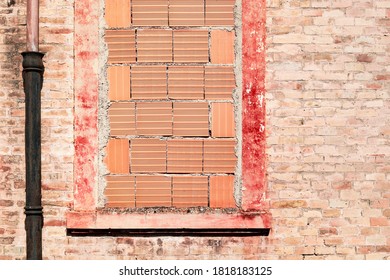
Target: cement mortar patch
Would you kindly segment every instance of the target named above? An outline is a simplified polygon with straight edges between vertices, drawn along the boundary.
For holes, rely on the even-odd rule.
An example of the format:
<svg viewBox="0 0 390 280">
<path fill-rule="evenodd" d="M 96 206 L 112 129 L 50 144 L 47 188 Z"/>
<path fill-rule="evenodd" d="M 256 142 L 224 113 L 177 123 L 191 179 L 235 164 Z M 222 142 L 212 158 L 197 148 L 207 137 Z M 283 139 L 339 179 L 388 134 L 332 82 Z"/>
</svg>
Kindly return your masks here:
<svg viewBox="0 0 390 280">
<path fill-rule="evenodd" d="M 234 189 L 234 196 L 237 204 L 240 209 L 242 197 L 242 0 L 236 0 L 234 12 L 235 26 L 235 36 L 236 34 L 235 42 L 235 62 L 234 66 L 236 85 L 233 95 L 235 110 L 236 137 L 237 143 L 236 149 L 237 163 L 235 176 Z"/>
<path fill-rule="evenodd" d="M 108 115 L 108 109 L 110 105 L 108 98 L 108 93 L 109 85 L 107 77 L 107 69 L 108 47 L 104 40 L 106 23 L 104 15 L 105 13 L 105 0 L 100 0 L 101 12 L 99 16 L 99 87 L 98 112 L 98 135 L 99 139 L 98 172 L 97 203 L 97 207 L 104 207 L 105 201 L 104 191 L 107 185 L 104 175 L 108 173 L 107 167 L 103 162 L 105 155 L 105 148 L 108 142 L 110 133 L 110 127 Z"/>
</svg>

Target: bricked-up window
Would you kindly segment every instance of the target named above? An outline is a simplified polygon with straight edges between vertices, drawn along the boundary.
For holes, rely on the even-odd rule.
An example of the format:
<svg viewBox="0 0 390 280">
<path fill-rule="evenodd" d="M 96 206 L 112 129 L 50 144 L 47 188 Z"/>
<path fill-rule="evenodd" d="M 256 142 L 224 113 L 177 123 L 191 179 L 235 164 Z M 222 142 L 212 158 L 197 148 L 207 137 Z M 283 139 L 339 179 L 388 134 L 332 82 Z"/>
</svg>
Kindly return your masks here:
<svg viewBox="0 0 390 280">
<path fill-rule="evenodd" d="M 75 97 L 74 124 L 75 146 L 73 202 L 66 221 L 69 232 L 106 229 L 132 230 L 171 229 L 255 230 L 269 228 L 271 220 L 266 201 L 264 106 L 265 54 L 265 0 L 248 0 L 236 1 L 237 27 L 233 25 L 233 2 L 221 0 L 196 1 L 156 0 L 135 1 L 123 0 L 102 1 L 81 0 L 75 2 L 75 30 L 74 34 L 75 66 Z M 155 208 L 146 210 L 141 207 L 159 207 L 155 205 L 172 207 L 167 211 L 160 211 Z M 239 200 L 238 206 L 232 197 L 234 180 L 240 187 L 233 189 Z M 211 208 L 196 209 L 186 212 L 186 207 L 207 205 Z M 102 29 L 102 11 L 105 11 L 106 27 Z M 214 208 L 229 208 L 231 204 L 237 207 L 235 211 Z M 144 6 L 159 8 L 147 13 Z M 233 115 L 243 118 L 234 124 Z M 238 39 L 234 49 L 233 40 L 237 33 Z M 108 44 L 108 58 L 103 47 Z M 231 98 L 237 81 L 236 94 Z M 241 169 L 235 170 L 237 160 Z M 238 158 L 232 151 L 236 147 Z"/>
<path fill-rule="evenodd" d="M 236 86 L 235 75 L 235 37 L 234 12 L 235 0 L 106 0 L 105 18 L 106 22 L 105 38 L 108 48 L 107 70 L 109 110 L 108 117 L 110 132 L 106 150 L 105 162 L 108 172 L 105 191 L 105 207 L 113 208 L 171 207 L 185 208 L 201 206 L 215 208 L 235 208 L 234 187 L 237 159 L 235 151 L 236 144 L 235 101 L 233 93 Z"/>
</svg>

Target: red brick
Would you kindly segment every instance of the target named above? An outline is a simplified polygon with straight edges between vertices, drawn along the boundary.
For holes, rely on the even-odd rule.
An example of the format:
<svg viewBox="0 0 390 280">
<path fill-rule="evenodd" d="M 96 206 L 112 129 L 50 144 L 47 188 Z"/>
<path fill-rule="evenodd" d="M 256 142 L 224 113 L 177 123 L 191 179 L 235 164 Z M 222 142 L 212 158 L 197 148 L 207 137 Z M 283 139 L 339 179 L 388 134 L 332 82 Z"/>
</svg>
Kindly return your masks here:
<svg viewBox="0 0 390 280">
<path fill-rule="evenodd" d="M 117 174 L 126 174 L 130 172 L 129 165 L 129 141 L 126 139 L 109 139 L 106 150 L 106 156 L 105 160 L 108 169 L 110 173 Z"/>
<path fill-rule="evenodd" d="M 235 145 L 235 140 L 204 140 L 204 167 L 203 169 L 205 173 L 234 173 L 236 166 Z"/>
<path fill-rule="evenodd" d="M 211 26 L 234 26 L 234 12 L 235 0 L 206 0 L 206 25 Z"/>
<path fill-rule="evenodd" d="M 107 24 L 109 28 L 116 28 L 129 27 L 131 23 L 131 17 L 130 10 L 131 12 L 130 4 L 131 0 L 106 0 L 105 3 L 105 17 Z"/>
<path fill-rule="evenodd" d="M 228 137 L 233 138 L 235 135 L 235 126 L 234 109 L 234 105 L 231 103 L 212 103 L 212 111 L 211 133 L 212 137 L 219 137 L 217 138 Z"/>
<path fill-rule="evenodd" d="M 168 102 L 137 102 L 136 105 L 136 127 L 137 135 L 147 135 L 164 136 L 168 136 L 172 135 L 172 103 Z"/>
<path fill-rule="evenodd" d="M 236 206 L 235 200 L 233 194 L 234 196 L 234 176 L 210 176 L 210 207 L 223 208 L 235 208 Z"/>
<path fill-rule="evenodd" d="M 130 141 L 131 145 L 131 173 L 166 173 L 166 141 L 161 140 L 157 139 L 133 139 Z"/>
<path fill-rule="evenodd" d="M 337 228 L 320 228 L 319 231 L 319 235 L 322 236 L 337 235 L 338 233 Z"/>
<path fill-rule="evenodd" d="M 203 153 L 203 140 L 185 140 L 167 140 L 167 173 L 202 173 Z"/>
<path fill-rule="evenodd" d="M 133 135 L 136 133 L 135 126 L 135 103 L 125 102 L 119 103 L 112 103 L 108 111 L 109 118 L 110 122 L 110 136 L 118 136 Z"/>
<path fill-rule="evenodd" d="M 207 103 L 193 102 L 192 103 L 186 102 L 180 103 L 173 103 L 173 135 L 178 136 L 209 136 L 209 108 Z"/>
<path fill-rule="evenodd" d="M 170 66 L 168 69 L 168 92 L 169 98 L 174 99 L 191 99 L 195 100 L 204 99 L 204 86 L 205 80 L 203 67 L 195 66 L 187 67 L 189 66 Z"/>
<path fill-rule="evenodd" d="M 373 226 L 389 226 L 390 222 L 389 224 L 389 219 L 385 217 L 373 217 L 375 218 L 370 218 L 370 225 Z"/>
<path fill-rule="evenodd" d="M 135 40 L 135 34 L 134 30 L 107 30 L 106 33 L 105 39 L 107 43 L 108 47 L 108 63 L 133 63 L 136 61 Z"/>
<path fill-rule="evenodd" d="M 234 71 L 233 67 L 217 66 L 219 67 L 213 66 L 205 66 L 205 99 L 220 99 L 231 100 L 233 96 L 233 91 L 235 87 L 235 80 Z"/>
<path fill-rule="evenodd" d="M 136 186 L 136 207 L 153 207 L 164 206 L 168 207 L 172 206 L 172 186 L 170 177 L 162 176 L 143 176 L 137 175 L 136 178 L 137 185 Z"/>
<path fill-rule="evenodd" d="M 121 207 L 126 208 L 131 207 L 135 207 L 135 176 L 107 176 L 106 178 L 107 182 L 107 186 L 104 193 L 107 200 L 105 207 Z"/>
<path fill-rule="evenodd" d="M 235 35 L 233 31 L 213 30 L 211 33 L 211 50 L 210 48 L 211 63 L 216 64 L 234 64 L 234 43 Z"/>
<path fill-rule="evenodd" d="M 130 67 L 122 66 L 112 66 L 107 68 L 109 87 L 109 99 L 117 101 L 118 100 L 130 100 Z"/>
<path fill-rule="evenodd" d="M 143 0 L 132 0 L 133 25 L 138 26 L 168 26 L 168 0 L 151 0 L 147 1 Z"/>
<path fill-rule="evenodd" d="M 169 0 L 169 26 L 204 26 L 204 0 L 188 0 L 184 1 L 180 0 Z"/>
<path fill-rule="evenodd" d="M 131 87 L 132 99 L 167 99 L 167 91 L 166 66 L 133 66 L 131 70 L 131 76 L 132 74 L 131 83 Z"/>
<path fill-rule="evenodd" d="M 173 55 L 175 63 L 205 63 L 209 62 L 208 31 L 206 30 L 175 30 L 173 33 L 173 48 L 174 52 Z"/>
<path fill-rule="evenodd" d="M 302 208 L 307 206 L 307 202 L 302 200 L 282 200 L 278 201 L 275 201 L 271 203 L 272 208 Z"/>
<path fill-rule="evenodd" d="M 204 206 L 208 206 L 208 176 L 173 176 L 173 206 L 180 207 L 189 207 Z"/>
<path fill-rule="evenodd" d="M 161 30 L 147 29 L 137 30 L 137 62 L 151 62 L 153 63 L 158 62 L 172 62 L 172 30 Z"/>
</svg>

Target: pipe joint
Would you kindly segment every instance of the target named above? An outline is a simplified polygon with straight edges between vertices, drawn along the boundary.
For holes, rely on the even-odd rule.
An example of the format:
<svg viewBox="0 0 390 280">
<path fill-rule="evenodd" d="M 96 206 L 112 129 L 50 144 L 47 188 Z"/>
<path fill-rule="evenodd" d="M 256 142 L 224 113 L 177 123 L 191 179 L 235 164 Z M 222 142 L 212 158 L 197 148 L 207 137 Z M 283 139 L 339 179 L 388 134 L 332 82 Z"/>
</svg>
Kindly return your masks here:
<svg viewBox="0 0 390 280">
<path fill-rule="evenodd" d="M 43 207 L 39 206 L 26 206 L 25 209 L 25 215 L 28 216 L 35 216 L 40 215 L 38 216 L 43 216 Z"/>
<path fill-rule="evenodd" d="M 23 60 L 22 67 L 23 65 L 23 72 L 28 72 L 32 71 L 42 73 L 44 72 L 44 68 L 43 61 L 44 53 L 38 52 L 22 52 Z"/>
</svg>

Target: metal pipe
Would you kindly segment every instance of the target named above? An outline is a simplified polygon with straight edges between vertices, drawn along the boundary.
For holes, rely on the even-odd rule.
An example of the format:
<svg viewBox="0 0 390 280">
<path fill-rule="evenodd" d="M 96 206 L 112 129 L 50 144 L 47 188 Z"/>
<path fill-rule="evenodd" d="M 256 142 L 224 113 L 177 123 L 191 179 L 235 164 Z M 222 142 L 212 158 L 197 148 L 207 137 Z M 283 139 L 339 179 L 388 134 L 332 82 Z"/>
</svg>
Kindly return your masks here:
<svg viewBox="0 0 390 280">
<path fill-rule="evenodd" d="M 26 201 L 25 210 L 26 218 L 25 222 L 27 253 L 27 259 L 35 260 L 42 259 L 42 238 L 43 216 L 41 198 L 41 92 L 43 81 L 43 76 L 44 68 L 42 60 L 44 54 L 37 52 L 23 52 L 23 78 L 25 97 L 25 148 L 26 170 Z"/>
<path fill-rule="evenodd" d="M 25 95 L 25 148 L 26 170 L 26 196 L 25 213 L 26 217 L 25 221 L 26 239 L 26 259 L 31 260 L 42 260 L 42 238 L 43 216 L 41 197 L 41 91 L 43 83 L 43 79 L 44 67 L 42 59 L 44 54 L 39 52 L 39 0 L 27 0 L 27 52 L 22 52 L 23 60 L 23 83 Z"/>
<path fill-rule="evenodd" d="M 27 0 L 27 51 L 35 51 L 35 52 L 39 51 L 39 0 Z"/>
</svg>

